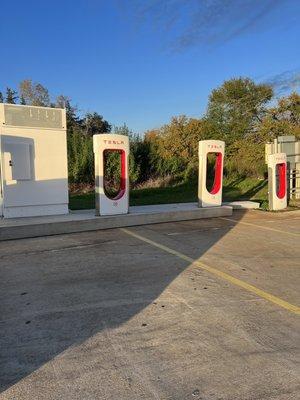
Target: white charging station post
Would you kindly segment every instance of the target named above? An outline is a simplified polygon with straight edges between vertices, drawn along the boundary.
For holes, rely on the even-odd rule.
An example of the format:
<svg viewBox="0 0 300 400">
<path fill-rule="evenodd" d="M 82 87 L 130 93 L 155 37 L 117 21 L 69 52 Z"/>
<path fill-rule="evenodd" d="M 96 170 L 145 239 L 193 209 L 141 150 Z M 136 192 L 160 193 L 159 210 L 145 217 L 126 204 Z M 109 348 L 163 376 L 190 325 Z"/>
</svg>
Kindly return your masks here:
<svg viewBox="0 0 300 400">
<path fill-rule="evenodd" d="M 204 207 L 221 206 L 222 202 L 222 194 L 223 172 L 223 165 L 225 148 L 225 144 L 223 141 L 215 140 L 205 140 L 199 142 L 199 170 L 198 193 L 198 199 L 199 207 Z M 209 154 L 215 154 L 214 178 L 212 188 L 208 191 L 207 184 L 207 176 L 208 158 Z"/>
<path fill-rule="evenodd" d="M 268 190 L 269 206 L 270 210 L 281 210 L 287 208 L 287 162 L 285 153 L 277 153 L 268 155 Z"/>
<path fill-rule="evenodd" d="M 128 172 L 129 152 L 129 136 L 113 134 L 99 134 L 93 136 L 93 146 L 95 162 L 95 185 L 96 215 L 108 215 L 127 214 L 129 210 L 129 176 Z M 111 197 L 106 193 L 105 186 L 105 158 L 110 152 L 114 152 L 120 154 L 120 179 L 119 192 L 115 196 Z"/>
</svg>

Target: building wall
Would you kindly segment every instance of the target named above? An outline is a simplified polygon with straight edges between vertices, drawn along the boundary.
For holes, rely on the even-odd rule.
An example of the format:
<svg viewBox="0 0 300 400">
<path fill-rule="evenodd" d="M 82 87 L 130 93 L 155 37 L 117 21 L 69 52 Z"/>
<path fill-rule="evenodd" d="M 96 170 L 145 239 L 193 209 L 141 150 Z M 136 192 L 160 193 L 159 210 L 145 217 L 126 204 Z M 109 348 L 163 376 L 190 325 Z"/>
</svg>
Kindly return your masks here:
<svg viewBox="0 0 300 400">
<path fill-rule="evenodd" d="M 68 183 L 66 129 L 48 129 L 36 127 L 34 128 L 8 126 L 2 123 L 0 130 L 1 138 L 1 172 L 3 204 L 3 214 L 8 217 L 59 214 L 68 212 Z"/>
</svg>

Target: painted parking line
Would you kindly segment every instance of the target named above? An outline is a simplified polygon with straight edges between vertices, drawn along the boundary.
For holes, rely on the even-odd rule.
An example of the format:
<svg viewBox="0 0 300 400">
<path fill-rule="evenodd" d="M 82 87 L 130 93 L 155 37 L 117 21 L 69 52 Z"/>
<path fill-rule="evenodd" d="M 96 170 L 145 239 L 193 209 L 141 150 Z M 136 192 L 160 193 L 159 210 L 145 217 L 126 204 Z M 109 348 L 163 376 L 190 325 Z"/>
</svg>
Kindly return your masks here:
<svg viewBox="0 0 300 400">
<path fill-rule="evenodd" d="M 229 221 L 234 222 L 237 224 L 241 224 L 250 226 L 267 230 L 279 233 L 282 233 L 293 236 L 300 237 L 300 233 L 293 232 L 289 232 L 287 231 L 269 227 L 256 224 L 248 222 L 240 221 L 238 221 L 234 219 L 223 217 L 219 217 L 219 219 L 225 220 Z"/>
<path fill-rule="evenodd" d="M 129 235 L 133 237 L 149 244 L 181 259 L 190 263 L 195 267 L 200 268 L 224 280 L 255 294 L 260 297 L 289 311 L 296 314 L 300 314 L 300 307 L 287 302 L 284 300 L 260 289 L 217 269 L 197 260 L 195 260 L 188 256 L 171 248 L 151 240 L 130 230 L 124 228 L 120 228 L 120 230 Z"/>
</svg>

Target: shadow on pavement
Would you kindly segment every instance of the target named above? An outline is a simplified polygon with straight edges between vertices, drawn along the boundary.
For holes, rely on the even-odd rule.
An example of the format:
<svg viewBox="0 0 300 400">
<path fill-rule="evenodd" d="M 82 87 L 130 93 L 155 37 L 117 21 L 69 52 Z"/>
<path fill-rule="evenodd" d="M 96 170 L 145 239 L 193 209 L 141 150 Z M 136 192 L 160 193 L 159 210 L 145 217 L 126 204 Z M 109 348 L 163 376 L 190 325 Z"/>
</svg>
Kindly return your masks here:
<svg viewBox="0 0 300 400">
<path fill-rule="evenodd" d="M 112 230 L 2 242 L 0 244 L 1 300 L 1 337 L 0 341 L 1 353 L 1 390 L 5 390 L 36 370 L 52 359 L 72 346 L 76 346 L 104 329 L 117 327 L 129 320 L 154 301 L 178 275 L 188 267 L 187 263 L 131 237 L 120 230 Z M 220 225 L 218 230 L 203 230 L 199 236 L 198 259 L 230 231 L 232 224 L 216 219 L 194 221 L 198 227 Z M 243 212 L 235 214 L 236 219 L 242 218 Z"/>
</svg>

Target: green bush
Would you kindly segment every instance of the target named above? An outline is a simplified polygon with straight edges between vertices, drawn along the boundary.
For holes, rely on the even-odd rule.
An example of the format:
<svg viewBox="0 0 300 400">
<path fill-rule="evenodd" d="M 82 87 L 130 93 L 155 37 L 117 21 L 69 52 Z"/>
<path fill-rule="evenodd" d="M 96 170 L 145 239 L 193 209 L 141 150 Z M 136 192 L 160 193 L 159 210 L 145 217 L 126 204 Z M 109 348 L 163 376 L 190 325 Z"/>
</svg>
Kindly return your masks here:
<svg viewBox="0 0 300 400">
<path fill-rule="evenodd" d="M 264 157 L 264 143 L 255 143 L 254 141 L 245 139 L 234 142 L 231 146 L 226 147 L 224 166 L 224 171 L 226 176 L 237 177 L 263 177 L 266 171 L 266 167 Z"/>
<path fill-rule="evenodd" d="M 69 179 L 70 183 L 94 183 L 94 164 L 93 145 L 92 138 L 84 136 L 80 132 L 76 132 L 76 131 L 69 134 L 67 138 L 68 152 L 68 165 Z"/>
</svg>

